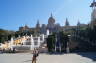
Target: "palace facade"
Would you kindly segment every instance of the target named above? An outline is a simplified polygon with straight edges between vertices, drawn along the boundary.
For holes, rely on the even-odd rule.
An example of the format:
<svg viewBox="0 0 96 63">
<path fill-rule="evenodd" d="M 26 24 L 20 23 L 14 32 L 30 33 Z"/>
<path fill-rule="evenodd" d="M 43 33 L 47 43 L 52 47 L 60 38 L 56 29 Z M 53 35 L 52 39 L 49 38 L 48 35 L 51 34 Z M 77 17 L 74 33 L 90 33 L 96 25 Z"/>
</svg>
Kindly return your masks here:
<svg viewBox="0 0 96 63">
<path fill-rule="evenodd" d="M 48 20 L 48 24 L 42 24 L 42 26 L 39 22 L 39 20 L 37 20 L 37 23 L 35 27 L 33 28 L 31 28 L 26 25 L 23 27 L 19 27 L 19 31 L 34 31 L 37 35 L 38 33 L 41 34 L 46 34 L 46 31 L 49 30 L 50 34 L 54 32 L 56 32 L 56 33 L 60 31 L 68 31 L 74 29 L 76 29 L 76 26 L 70 26 L 68 19 L 66 18 L 65 22 L 65 26 L 61 26 L 58 22 L 57 24 L 56 21 L 52 14 L 51 15 Z M 79 21 L 79 25 L 82 25 L 84 24 L 80 24 L 80 23 Z M 77 24 L 78 24 L 78 23 L 77 22 Z M 40 27 L 40 25 L 41 25 L 41 26 Z"/>
</svg>

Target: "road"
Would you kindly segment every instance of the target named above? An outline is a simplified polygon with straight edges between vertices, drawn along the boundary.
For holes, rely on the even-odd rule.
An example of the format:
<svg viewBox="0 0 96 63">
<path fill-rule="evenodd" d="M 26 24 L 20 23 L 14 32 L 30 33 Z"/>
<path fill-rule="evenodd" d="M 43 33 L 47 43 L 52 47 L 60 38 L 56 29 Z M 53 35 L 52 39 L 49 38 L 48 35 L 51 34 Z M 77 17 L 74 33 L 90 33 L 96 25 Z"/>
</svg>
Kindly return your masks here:
<svg viewBox="0 0 96 63">
<path fill-rule="evenodd" d="M 74 53 L 70 53 L 72 54 L 63 54 L 59 55 L 58 53 L 58 55 L 52 54 L 53 55 L 45 54 L 39 54 L 38 58 L 37 59 L 37 63 L 96 63 L 96 62 L 89 58 L 85 57 L 82 56 Z M 31 62 L 32 58 L 32 54 L 30 53 L 21 53 L 11 54 L 7 54 L 3 53 L 5 54 L 0 54 L 0 63 L 33 63 Z"/>
</svg>

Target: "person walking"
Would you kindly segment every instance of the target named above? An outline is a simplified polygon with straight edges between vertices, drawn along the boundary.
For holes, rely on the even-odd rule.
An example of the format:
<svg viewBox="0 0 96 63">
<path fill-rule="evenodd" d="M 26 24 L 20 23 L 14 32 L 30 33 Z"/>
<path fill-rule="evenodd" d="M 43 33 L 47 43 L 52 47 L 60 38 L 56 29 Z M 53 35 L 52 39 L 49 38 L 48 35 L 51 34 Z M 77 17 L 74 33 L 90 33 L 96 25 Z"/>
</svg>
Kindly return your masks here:
<svg viewBox="0 0 96 63">
<path fill-rule="evenodd" d="M 39 54 L 38 50 L 35 48 L 33 51 L 32 63 L 36 63 L 36 60 L 38 59 L 36 59 Z"/>
</svg>

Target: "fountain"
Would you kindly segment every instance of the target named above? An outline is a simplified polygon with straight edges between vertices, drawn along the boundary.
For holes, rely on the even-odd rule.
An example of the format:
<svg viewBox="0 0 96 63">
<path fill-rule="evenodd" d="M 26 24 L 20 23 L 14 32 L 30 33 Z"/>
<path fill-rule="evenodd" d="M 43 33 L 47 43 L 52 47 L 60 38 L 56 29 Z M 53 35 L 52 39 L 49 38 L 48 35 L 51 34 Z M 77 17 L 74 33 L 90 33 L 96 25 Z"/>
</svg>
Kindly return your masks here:
<svg viewBox="0 0 96 63">
<path fill-rule="evenodd" d="M 58 33 L 56 36 L 56 37 L 55 41 L 56 39 L 55 46 L 55 52 L 61 52 L 61 48 L 60 37 Z"/>
<path fill-rule="evenodd" d="M 61 43 L 59 47 L 60 51 L 61 53 Z"/>
<path fill-rule="evenodd" d="M 31 37 L 31 45 L 30 50 L 33 50 L 34 48 L 34 42 L 32 34 Z"/>
<path fill-rule="evenodd" d="M 11 38 L 10 45 L 11 51 L 13 48 L 13 43 L 14 41 L 12 36 Z"/>
<path fill-rule="evenodd" d="M 25 44 L 26 40 L 26 37 L 24 35 L 23 38 L 22 44 L 25 45 L 26 43 Z"/>
<path fill-rule="evenodd" d="M 46 35 L 48 36 L 49 34 L 49 30 L 47 29 Z"/>
<path fill-rule="evenodd" d="M 40 37 L 38 37 L 38 47 L 40 47 Z"/>
<path fill-rule="evenodd" d="M 69 43 L 67 42 L 66 54 L 67 53 L 71 52 L 69 50 Z"/>
<path fill-rule="evenodd" d="M 56 51 L 57 45 L 56 47 L 57 39 L 57 35 L 56 37 L 55 40 L 56 38 L 55 47 L 55 53 Z"/>
<path fill-rule="evenodd" d="M 66 52 L 69 53 L 70 51 L 69 44 L 71 35 L 68 35 L 69 41 L 68 43 L 67 41 L 67 45 Z"/>
<path fill-rule="evenodd" d="M 42 42 L 44 42 L 44 34 L 42 34 Z"/>
</svg>

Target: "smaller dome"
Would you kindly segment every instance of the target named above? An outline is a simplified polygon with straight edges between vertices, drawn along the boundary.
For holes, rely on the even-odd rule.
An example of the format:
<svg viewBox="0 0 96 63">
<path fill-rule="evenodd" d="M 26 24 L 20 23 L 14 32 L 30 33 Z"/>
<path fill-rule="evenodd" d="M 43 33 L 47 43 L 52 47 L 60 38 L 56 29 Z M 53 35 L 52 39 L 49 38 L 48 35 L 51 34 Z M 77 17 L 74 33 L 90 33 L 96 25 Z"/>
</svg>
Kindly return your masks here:
<svg viewBox="0 0 96 63">
<path fill-rule="evenodd" d="M 27 28 L 25 29 L 29 28 L 26 24 L 24 27 L 25 28 Z"/>
</svg>

